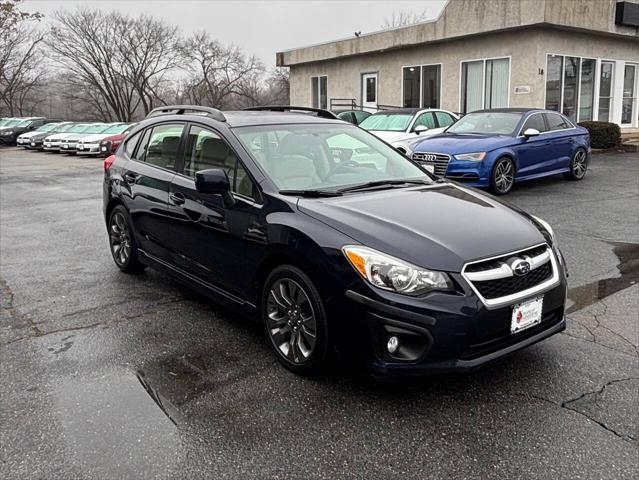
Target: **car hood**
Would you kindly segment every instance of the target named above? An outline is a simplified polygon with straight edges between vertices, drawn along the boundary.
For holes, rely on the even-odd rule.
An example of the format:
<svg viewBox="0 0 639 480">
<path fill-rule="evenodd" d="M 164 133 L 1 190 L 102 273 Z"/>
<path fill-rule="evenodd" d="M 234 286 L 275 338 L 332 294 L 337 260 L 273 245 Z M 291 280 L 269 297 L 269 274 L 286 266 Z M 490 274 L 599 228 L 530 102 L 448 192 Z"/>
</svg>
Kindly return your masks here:
<svg viewBox="0 0 639 480">
<path fill-rule="evenodd" d="M 99 142 L 105 138 L 106 138 L 110 135 L 109 134 L 105 135 L 106 134 L 90 134 L 83 137 L 82 136 L 82 140 L 85 142 Z"/>
<path fill-rule="evenodd" d="M 458 134 L 443 133 L 438 135 L 432 136 L 415 145 L 413 149 L 414 152 L 427 152 L 452 154 L 471 153 L 482 151 L 489 151 L 506 146 L 512 143 L 513 138 L 505 135 Z"/>
<path fill-rule="evenodd" d="M 387 131 L 371 130 L 367 130 L 372 134 L 385 141 L 391 143 L 401 140 L 406 137 L 409 137 L 414 134 L 401 131 Z"/>
<path fill-rule="evenodd" d="M 344 196 L 319 199 L 301 198 L 297 205 L 302 212 L 353 238 L 357 242 L 425 268 L 459 273 L 466 262 L 510 252 L 543 243 L 545 239 L 532 221 L 517 211 L 486 195 L 448 183 L 443 183 L 425 187 L 400 188 L 371 192 L 361 192 Z"/>
<path fill-rule="evenodd" d="M 19 138 L 30 138 L 37 135 L 41 134 L 43 132 L 30 131 L 28 132 L 26 132 L 19 135 Z"/>
</svg>

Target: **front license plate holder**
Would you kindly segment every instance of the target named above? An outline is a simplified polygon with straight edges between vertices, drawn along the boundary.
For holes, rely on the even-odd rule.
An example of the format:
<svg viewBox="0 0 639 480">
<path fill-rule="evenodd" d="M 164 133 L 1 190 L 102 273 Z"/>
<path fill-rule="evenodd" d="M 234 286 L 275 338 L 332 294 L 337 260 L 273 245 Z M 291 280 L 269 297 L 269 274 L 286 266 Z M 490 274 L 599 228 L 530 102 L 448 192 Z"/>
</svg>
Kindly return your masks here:
<svg viewBox="0 0 639 480">
<path fill-rule="evenodd" d="M 432 164 L 423 164 L 423 166 L 427 172 L 434 174 L 434 165 Z"/>
<path fill-rule="evenodd" d="M 543 296 L 542 296 L 514 305 L 512 310 L 510 331 L 513 335 L 521 331 L 532 327 L 541 323 L 543 308 Z"/>
</svg>

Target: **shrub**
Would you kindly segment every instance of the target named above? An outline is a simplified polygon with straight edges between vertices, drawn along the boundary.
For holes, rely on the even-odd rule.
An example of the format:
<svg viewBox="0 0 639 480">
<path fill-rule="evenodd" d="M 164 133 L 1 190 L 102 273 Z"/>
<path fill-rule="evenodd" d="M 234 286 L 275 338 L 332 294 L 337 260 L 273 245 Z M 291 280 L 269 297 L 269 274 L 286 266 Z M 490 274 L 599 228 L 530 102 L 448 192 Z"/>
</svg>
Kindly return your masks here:
<svg viewBox="0 0 639 480">
<path fill-rule="evenodd" d="M 621 144 L 621 136 L 620 127 L 616 124 L 608 122 L 594 121 L 585 121 L 578 124 L 587 129 L 590 135 L 591 147 L 598 149 L 607 149 L 616 147 Z"/>
</svg>

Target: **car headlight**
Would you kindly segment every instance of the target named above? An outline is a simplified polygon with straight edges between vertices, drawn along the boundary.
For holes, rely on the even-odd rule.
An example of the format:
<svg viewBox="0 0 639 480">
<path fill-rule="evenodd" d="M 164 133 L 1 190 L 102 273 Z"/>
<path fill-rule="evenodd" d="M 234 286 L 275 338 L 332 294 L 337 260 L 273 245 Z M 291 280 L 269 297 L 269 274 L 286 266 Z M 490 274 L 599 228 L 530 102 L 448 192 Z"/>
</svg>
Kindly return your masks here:
<svg viewBox="0 0 639 480">
<path fill-rule="evenodd" d="M 486 156 L 486 152 L 476 152 L 474 153 L 459 154 L 455 155 L 454 154 L 454 158 L 458 160 L 477 161 L 477 162 L 482 161 L 485 157 Z"/>
<path fill-rule="evenodd" d="M 549 242 L 549 243 L 554 244 L 556 243 L 556 239 L 552 227 L 544 220 L 536 216 L 532 215 L 530 216 L 546 231 L 547 235 L 544 235 Z"/>
<path fill-rule="evenodd" d="M 1 133 L 4 135 L 11 135 L 15 132 L 12 130 L 8 130 Z"/>
<path fill-rule="evenodd" d="M 452 290 L 453 286 L 451 281 L 445 273 L 424 269 L 364 246 L 344 246 L 343 252 L 353 266 L 362 277 L 373 285 L 383 289 L 414 296 L 421 295 L 433 290 Z"/>
</svg>

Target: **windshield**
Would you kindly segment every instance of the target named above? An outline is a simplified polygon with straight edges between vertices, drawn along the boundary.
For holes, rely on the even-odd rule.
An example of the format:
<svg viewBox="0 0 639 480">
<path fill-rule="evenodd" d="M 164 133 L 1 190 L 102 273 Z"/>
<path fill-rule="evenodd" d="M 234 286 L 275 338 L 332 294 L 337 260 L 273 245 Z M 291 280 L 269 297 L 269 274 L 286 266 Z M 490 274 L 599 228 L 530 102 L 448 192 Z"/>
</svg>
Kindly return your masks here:
<svg viewBox="0 0 639 480">
<path fill-rule="evenodd" d="M 394 114 L 377 113 L 368 117 L 361 122 L 359 126 L 367 130 L 388 131 L 405 131 L 414 115 L 408 113 Z"/>
<path fill-rule="evenodd" d="M 22 121 L 18 119 L 14 119 L 12 120 L 8 120 L 6 124 L 3 125 L 3 127 L 11 127 L 15 126 Z"/>
<path fill-rule="evenodd" d="M 56 126 L 55 131 L 57 133 L 61 133 L 70 131 L 76 124 L 70 123 L 69 124 L 65 124 L 59 125 Z"/>
<path fill-rule="evenodd" d="M 429 184 L 433 181 L 424 171 L 382 141 L 355 126 L 347 124 L 297 124 L 295 125 L 272 125 L 236 128 L 234 131 L 242 143 L 262 167 L 280 190 L 334 190 L 345 186 L 389 180 L 417 179 Z"/>
<path fill-rule="evenodd" d="M 118 134 L 124 132 L 128 127 L 129 129 L 129 125 L 125 124 L 121 125 L 115 125 L 111 126 L 102 132 L 99 133 L 108 134 Z"/>
<path fill-rule="evenodd" d="M 81 133 L 91 126 L 92 125 L 84 124 L 77 124 L 68 130 L 68 133 Z"/>
<path fill-rule="evenodd" d="M 26 119 L 28 120 L 23 120 L 18 122 L 15 126 L 18 127 L 26 127 L 30 125 L 34 120 L 32 119 Z"/>
<path fill-rule="evenodd" d="M 38 132 L 47 132 L 52 130 L 59 124 L 55 123 L 48 123 L 50 124 L 46 124 L 39 127 L 34 131 Z"/>
<path fill-rule="evenodd" d="M 480 113 L 470 113 L 461 118 L 446 130 L 447 133 L 470 134 L 483 134 L 512 135 L 523 114 L 516 111 L 512 113 L 498 112 L 482 112 Z"/>
<path fill-rule="evenodd" d="M 91 125 L 85 130 L 82 133 L 94 134 L 101 133 L 106 129 L 108 128 L 108 125 L 102 124 L 95 124 Z"/>
</svg>

